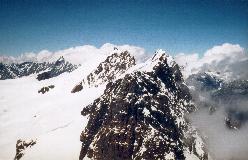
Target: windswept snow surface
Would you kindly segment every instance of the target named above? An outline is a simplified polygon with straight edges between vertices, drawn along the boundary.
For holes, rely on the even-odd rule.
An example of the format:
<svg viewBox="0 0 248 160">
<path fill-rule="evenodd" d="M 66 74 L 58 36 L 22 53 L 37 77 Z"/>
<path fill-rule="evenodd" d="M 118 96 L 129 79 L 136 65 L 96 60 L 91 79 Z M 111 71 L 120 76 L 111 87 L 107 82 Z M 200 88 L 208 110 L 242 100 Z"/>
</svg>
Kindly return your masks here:
<svg viewBox="0 0 248 160">
<path fill-rule="evenodd" d="M 84 106 L 90 103 L 102 94 L 105 86 L 100 86 L 97 88 L 90 88 L 74 94 L 71 93 L 71 89 L 97 66 L 105 57 L 95 57 L 98 59 L 94 59 L 94 63 L 85 63 L 81 65 L 81 67 L 70 73 L 64 73 L 57 77 L 42 81 L 36 80 L 36 75 L 15 79 L 0 81 L 0 160 L 8 160 L 14 158 L 16 151 L 16 143 L 18 139 L 31 140 L 29 139 L 37 140 L 37 142 L 32 148 L 28 149 L 22 159 L 43 159 L 50 160 L 58 159 L 63 160 L 74 159 L 78 159 L 80 151 L 81 145 L 79 138 L 81 132 L 87 123 L 87 117 L 83 117 L 80 113 Z M 50 85 L 55 85 L 55 88 L 44 94 L 39 94 L 38 90 L 45 86 L 49 86 Z"/>
</svg>

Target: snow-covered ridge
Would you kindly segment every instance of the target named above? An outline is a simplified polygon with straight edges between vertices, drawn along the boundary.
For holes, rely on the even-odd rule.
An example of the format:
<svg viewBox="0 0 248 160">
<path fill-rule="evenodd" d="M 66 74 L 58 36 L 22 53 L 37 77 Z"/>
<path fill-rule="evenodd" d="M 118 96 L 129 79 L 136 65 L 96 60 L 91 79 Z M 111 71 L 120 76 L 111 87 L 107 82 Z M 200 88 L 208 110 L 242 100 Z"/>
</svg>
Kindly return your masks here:
<svg viewBox="0 0 248 160">
<path fill-rule="evenodd" d="M 72 93 L 80 91 L 84 88 L 87 87 L 96 87 L 101 84 L 113 81 L 117 79 L 122 78 L 126 74 L 131 73 L 138 70 L 142 70 L 147 72 L 153 70 L 153 66 L 154 67 L 165 60 L 166 60 L 167 64 L 172 67 L 172 66 L 176 64 L 172 57 L 165 51 L 161 49 L 158 49 L 153 56 L 144 62 L 139 62 L 137 65 L 134 58 L 128 51 L 121 52 L 118 48 L 115 47 L 112 54 L 109 55 L 104 61 L 100 63 L 98 67 L 93 71 L 85 78 L 80 82 L 72 89 Z"/>
<path fill-rule="evenodd" d="M 159 63 L 163 62 L 164 59 L 167 63 L 165 63 L 169 66 L 172 66 L 176 64 L 172 56 L 171 56 L 165 51 L 161 49 L 157 49 L 159 50 L 156 50 L 153 56 L 149 56 L 151 57 L 144 62 L 141 62 L 130 68 L 127 72 L 127 73 L 131 73 L 135 71 L 152 71 L 154 66 L 158 65 Z"/>
<path fill-rule="evenodd" d="M 135 60 L 133 56 L 132 57 L 128 51 L 125 51 L 120 53 L 116 52 L 108 56 L 104 61 L 99 64 L 97 68 L 93 71 L 84 79 L 77 85 L 73 88 L 72 93 L 77 92 L 84 88 L 89 87 L 96 87 L 104 83 L 110 82 L 114 80 L 118 77 L 123 74 L 131 67 L 135 65 Z M 117 51 L 118 49 L 116 48 L 115 50 Z"/>
</svg>

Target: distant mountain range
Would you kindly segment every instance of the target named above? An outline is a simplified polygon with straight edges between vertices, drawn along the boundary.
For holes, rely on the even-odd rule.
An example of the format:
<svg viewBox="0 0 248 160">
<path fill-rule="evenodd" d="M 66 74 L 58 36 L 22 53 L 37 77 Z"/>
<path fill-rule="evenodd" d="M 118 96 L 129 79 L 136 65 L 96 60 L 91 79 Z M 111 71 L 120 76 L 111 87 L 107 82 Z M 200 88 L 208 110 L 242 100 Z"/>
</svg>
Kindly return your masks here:
<svg viewBox="0 0 248 160">
<path fill-rule="evenodd" d="M 0 80 L 11 79 L 19 78 L 24 76 L 28 76 L 32 74 L 37 74 L 37 79 L 40 80 L 48 79 L 59 75 L 65 72 L 70 72 L 74 70 L 79 66 L 75 65 L 74 65 L 69 62 L 65 61 L 66 60 L 62 57 L 61 56 L 58 60 L 52 63 L 45 62 L 41 63 L 33 62 L 25 62 L 18 64 L 19 63 L 6 64 L 0 63 Z"/>
</svg>

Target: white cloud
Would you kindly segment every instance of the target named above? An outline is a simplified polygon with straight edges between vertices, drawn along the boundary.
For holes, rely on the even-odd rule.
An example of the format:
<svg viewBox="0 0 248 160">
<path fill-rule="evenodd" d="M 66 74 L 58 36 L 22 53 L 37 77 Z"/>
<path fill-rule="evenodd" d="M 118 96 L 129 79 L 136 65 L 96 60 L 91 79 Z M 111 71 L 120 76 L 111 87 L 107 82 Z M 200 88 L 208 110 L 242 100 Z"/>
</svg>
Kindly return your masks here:
<svg viewBox="0 0 248 160">
<path fill-rule="evenodd" d="M 60 57 L 62 56 L 68 61 L 75 64 L 81 64 L 87 61 L 99 59 L 110 54 L 114 52 L 121 52 L 126 50 L 130 52 L 138 61 L 143 61 L 146 57 L 146 53 L 145 49 L 140 47 L 129 45 L 116 45 L 108 43 L 107 43 L 98 48 L 94 46 L 90 45 L 86 45 L 73 47 L 66 49 L 53 52 L 51 52 L 47 50 L 43 50 L 37 53 L 25 53 L 17 57 L 4 56 L 0 56 L 0 62 L 7 63 L 19 63 L 27 61 L 44 62 L 48 61 L 50 62 L 55 61 Z M 118 47 L 118 51 L 113 49 Z"/>
<path fill-rule="evenodd" d="M 233 61 L 238 61 L 243 58 L 245 57 L 244 48 L 237 44 L 223 43 L 225 44 L 223 44 L 219 46 L 215 46 L 212 48 L 206 51 L 203 58 L 202 59 L 203 62 L 206 63 L 220 62 L 221 61 L 228 58 L 229 59 Z"/>
<path fill-rule="evenodd" d="M 101 50 L 105 53 L 112 53 L 114 48 L 118 48 L 118 52 L 122 52 L 127 50 L 128 51 L 133 55 L 138 62 L 143 61 L 147 58 L 148 55 L 147 54 L 144 48 L 143 48 L 136 46 L 126 44 L 124 45 L 116 45 L 108 43 L 107 43 L 102 46 L 101 46 L 100 50 Z M 116 53 L 116 50 L 115 51 Z"/>
<path fill-rule="evenodd" d="M 217 71 L 223 73 L 225 77 L 229 78 L 233 78 L 236 76 L 242 77 L 242 75 L 233 75 L 235 74 L 234 67 L 242 63 L 244 67 L 247 62 L 248 58 L 248 57 L 246 53 L 245 52 L 244 48 L 237 44 L 224 43 L 224 44 L 216 46 L 212 47 L 214 48 L 209 49 L 204 53 L 202 57 L 195 53 L 193 54 L 187 54 L 181 53 L 175 56 L 175 59 L 178 64 L 185 67 L 184 68 L 183 73 L 185 77 L 187 77 L 191 74 L 196 73 L 200 71 L 206 71 L 208 70 L 213 71 Z M 244 72 L 243 69 L 245 68 L 241 68 L 242 72 Z"/>
<path fill-rule="evenodd" d="M 2 55 L 4 56 L 0 56 L 0 64 L 1 62 L 6 63 L 4 62 L 11 63 L 15 63 L 16 62 L 16 58 L 12 56 L 8 56 Z"/>
<path fill-rule="evenodd" d="M 180 53 L 175 56 L 175 60 L 179 65 L 184 67 L 183 72 L 184 76 L 187 77 L 194 71 L 192 70 L 194 70 L 202 64 L 199 62 L 199 58 L 200 59 L 198 54 L 197 53 L 191 54 Z"/>
<path fill-rule="evenodd" d="M 212 70 L 213 71 L 218 71 L 224 74 L 225 77 L 233 78 L 238 77 L 248 77 L 248 74 L 245 68 L 248 66 L 248 57 L 244 49 L 240 45 L 236 44 L 224 43 L 225 44 L 215 46 L 209 49 L 201 56 L 196 53 L 190 54 L 180 53 L 175 56 L 175 59 L 178 64 L 184 67 L 183 73 L 186 79 L 190 74 L 196 73 L 200 71 Z M 116 45 L 107 43 L 98 48 L 91 45 L 86 45 L 73 47 L 53 52 L 47 50 L 43 50 L 37 53 L 25 53 L 17 57 L 4 56 L 0 56 L 0 62 L 9 63 L 14 63 L 28 61 L 43 62 L 50 61 L 48 62 L 56 61 L 60 56 L 64 56 L 64 58 L 72 63 L 77 64 L 81 64 L 92 61 L 98 62 L 108 55 L 114 52 L 121 52 L 127 50 L 134 56 L 138 62 L 144 61 L 148 56 L 144 48 L 139 47 L 130 45 Z M 118 47 L 118 51 L 113 49 Z M 234 72 L 239 73 L 234 75 Z M 241 69 L 236 70 L 240 67 Z"/>
</svg>

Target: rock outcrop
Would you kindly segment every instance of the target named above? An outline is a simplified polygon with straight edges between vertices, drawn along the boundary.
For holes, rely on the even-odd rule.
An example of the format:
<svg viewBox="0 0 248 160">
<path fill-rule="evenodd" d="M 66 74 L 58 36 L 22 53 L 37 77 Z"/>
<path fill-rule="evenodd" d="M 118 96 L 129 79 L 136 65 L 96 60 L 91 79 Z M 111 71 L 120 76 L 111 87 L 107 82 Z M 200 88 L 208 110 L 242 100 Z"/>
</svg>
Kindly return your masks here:
<svg viewBox="0 0 248 160">
<path fill-rule="evenodd" d="M 16 148 L 16 154 L 14 160 L 20 160 L 24 155 L 25 150 L 29 147 L 30 148 L 37 143 L 35 142 L 37 141 L 32 140 L 28 141 L 26 141 L 19 139 L 18 141 L 17 139 Z"/>
<path fill-rule="evenodd" d="M 49 90 L 54 88 L 56 86 L 52 85 L 49 85 L 51 86 L 42 87 L 38 92 L 38 93 L 42 93 L 43 94 L 49 91 Z"/>
<path fill-rule="evenodd" d="M 75 93 L 81 91 L 83 89 L 82 82 L 81 82 L 75 86 L 72 90 L 71 93 Z"/>
</svg>

